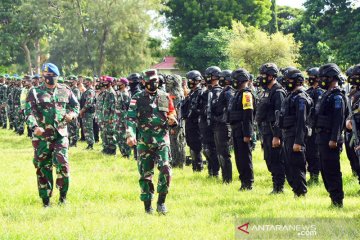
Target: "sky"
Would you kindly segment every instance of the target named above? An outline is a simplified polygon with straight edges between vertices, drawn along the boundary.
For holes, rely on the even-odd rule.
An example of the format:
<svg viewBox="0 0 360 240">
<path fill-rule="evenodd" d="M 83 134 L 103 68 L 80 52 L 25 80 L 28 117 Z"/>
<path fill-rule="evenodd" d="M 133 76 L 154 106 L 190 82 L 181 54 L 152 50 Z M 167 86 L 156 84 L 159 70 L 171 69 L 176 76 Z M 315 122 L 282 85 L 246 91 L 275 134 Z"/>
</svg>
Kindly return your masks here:
<svg viewBox="0 0 360 240">
<path fill-rule="evenodd" d="M 303 8 L 302 4 L 307 0 L 277 0 L 277 5 L 284 6 L 288 6 L 300 8 Z"/>
</svg>

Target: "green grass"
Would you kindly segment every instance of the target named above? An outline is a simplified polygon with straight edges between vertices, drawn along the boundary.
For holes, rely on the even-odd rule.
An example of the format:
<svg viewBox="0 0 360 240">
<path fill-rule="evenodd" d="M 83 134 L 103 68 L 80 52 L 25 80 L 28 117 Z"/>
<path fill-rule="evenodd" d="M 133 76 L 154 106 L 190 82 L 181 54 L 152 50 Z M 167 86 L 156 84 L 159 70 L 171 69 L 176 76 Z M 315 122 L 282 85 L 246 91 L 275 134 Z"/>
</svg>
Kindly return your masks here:
<svg viewBox="0 0 360 240">
<path fill-rule="evenodd" d="M 348 161 L 343 152 L 342 159 L 342 168 L 345 194 L 344 209 L 335 209 L 330 207 L 330 200 L 323 184 L 310 188 L 306 198 L 295 200 L 289 185 L 286 186 L 285 194 L 274 196 L 269 195 L 272 186 L 271 179 L 259 148 L 254 153 L 255 182 L 253 192 L 237 192 L 240 185 L 235 165 L 233 163 L 234 181 L 229 185 L 223 185 L 220 179 L 209 179 L 205 170 L 201 173 L 193 173 L 190 167 L 186 167 L 182 170 L 174 169 L 170 192 L 167 201 L 169 212 L 167 216 L 154 215 L 150 216 L 144 214 L 143 206 L 139 199 L 138 175 L 135 161 L 116 157 L 102 156 L 99 144 L 93 152 L 84 151 L 85 143 L 80 143 L 78 147 L 70 149 L 71 180 L 67 206 L 63 207 L 57 206 L 58 190 L 54 191 L 51 208 L 43 210 L 37 191 L 35 169 L 32 163 L 33 150 L 29 139 L 24 136 L 20 137 L 9 131 L 0 130 L 0 239 L 231 239 L 235 238 L 235 218 L 271 217 L 286 218 L 322 217 L 331 218 L 347 218 L 351 221 L 360 218 L 360 198 L 357 194 L 359 186 L 356 178 L 352 176 Z M 347 239 L 359 237 L 350 233 L 341 239 Z M 156 170 L 155 181 L 157 181 L 158 171 Z"/>
</svg>

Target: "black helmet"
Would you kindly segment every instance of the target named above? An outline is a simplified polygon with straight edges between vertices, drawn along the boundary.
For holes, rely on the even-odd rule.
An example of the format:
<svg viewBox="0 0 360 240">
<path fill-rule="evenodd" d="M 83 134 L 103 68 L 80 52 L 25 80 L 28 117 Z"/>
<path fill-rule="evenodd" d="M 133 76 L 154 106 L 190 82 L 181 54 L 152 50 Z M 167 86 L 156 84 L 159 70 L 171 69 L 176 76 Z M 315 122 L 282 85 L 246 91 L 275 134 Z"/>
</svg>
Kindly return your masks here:
<svg viewBox="0 0 360 240">
<path fill-rule="evenodd" d="M 141 75 L 138 73 L 134 73 L 130 74 L 127 78 L 129 81 L 138 82 L 141 80 Z"/>
<path fill-rule="evenodd" d="M 205 75 L 206 79 L 208 82 L 209 84 L 212 79 L 212 77 L 215 77 L 217 80 L 219 77 L 219 73 L 220 75 L 221 69 L 219 67 L 215 66 L 210 66 L 212 67 L 208 67 L 205 71 Z"/>
<path fill-rule="evenodd" d="M 264 64 L 259 68 L 260 74 L 264 74 L 272 76 L 277 76 L 279 72 L 277 65 L 274 63 L 266 63 Z"/>
<path fill-rule="evenodd" d="M 240 68 L 232 72 L 231 77 L 233 79 L 233 83 L 232 84 L 234 88 L 238 88 L 238 86 L 245 82 L 249 81 L 251 78 L 251 76 L 248 71 L 242 68 Z"/>
<path fill-rule="evenodd" d="M 360 64 L 358 64 L 350 68 L 346 71 L 346 75 L 348 76 L 348 81 L 351 85 L 352 84 L 360 85 Z"/>
<path fill-rule="evenodd" d="M 341 70 L 340 69 L 337 65 L 333 63 L 329 63 L 324 65 L 319 68 L 319 76 L 322 77 L 333 77 L 339 80 L 339 75 L 341 74 Z"/>
<path fill-rule="evenodd" d="M 360 64 L 356 64 L 358 65 L 353 66 L 351 72 L 351 76 L 358 75 L 360 76 Z M 348 71 L 345 73 L 348 73 L 349 69 Z"/>
<path fill-rule="evenodd" d="M 196 70 L 191 70 L 193 71 L 189 71 L 186 75 L 186 78 L 190 80 L 199 81 L 201 81 L 203 78 L 200 72 Z"/>
<path fill-rule="evenodd" d="M 231 85 L 232 84 L 232 80 L 231 76 L 232 72 L 231 70 L 224 70 L 220 72 L 219 77 L 219 84 L 223 87 L 227 85 Z"/>
<path fill-rule="evenodd" d="M 308 76 L 312 76 L 319 77 L 319 68 L 317 67 L 311 67 L 313 68 L 308 68 L 306 71 Z"/>
<path fill-rule="evenodd" d="M 300 70 L 296 69 L 291 69 L 293 70 L 286 71 L 284 75 L 285 79 L 292 79 L 296 81 L 297 83 L 301 83 L 304 82 L 304 77 L 301 72 Z"/>
<path fill-rule="evenodd" d="M 281 68 L 280 71 L 282 75 L 283 75 L 287 74 L 285 73 L 291 70 L 295 70 L 296 68 L 297 67 L 290 66 L 289 67 Z"/>
<path fill-rule="evenodd" d="M 166 78 L 166 76 L 160 73 L 158 74 L 159 82 L 159 87 L 161 87 L 166 84 L 165 76 Z"/>
</svg>

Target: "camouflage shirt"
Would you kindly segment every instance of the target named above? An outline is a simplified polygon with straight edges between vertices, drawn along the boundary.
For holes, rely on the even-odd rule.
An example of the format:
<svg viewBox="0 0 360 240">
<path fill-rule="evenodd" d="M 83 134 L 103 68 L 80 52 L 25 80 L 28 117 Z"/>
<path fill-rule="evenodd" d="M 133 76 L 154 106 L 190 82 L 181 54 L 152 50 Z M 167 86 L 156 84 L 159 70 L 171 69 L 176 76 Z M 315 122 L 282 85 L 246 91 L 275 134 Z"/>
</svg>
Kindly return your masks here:
<svg viewBox="0 0 360 240">
<path fill-rule="evenodd" d="M 78 116 L 79 110 L 79 104 L 77 99 L 69 87 L 58 83 L 56 88 L 50 89 L 43 85 L 31 89 L 28 95 L 26 102 L 25 114 L 28 126 L 31 129 L 38 126 L 44 128 L 45 133 L 43 134 L 45 138 L 55 135 L 55 130 L 63 137 L 69 136 L 68 135 L 67 125 L 65 121 L 65 115 L 68 114 L 75 118 Z"/>
<path fill-rule="evenodd" d="M 117 101 L 116 94 L 113 88 L 109 88 L 111 89 L 107 89 L 104 91 L 103 100 L 103 105 L 101 109 L 103 120 L 103 121 L 107 123 L 116 121 L 117 118 L 116 113 L 116 109 L 115 111 Z"/>
<path fill-rule="evenodd" d="M 80 104 L 82 109 L 84 109 L 86 113 L 94 113 L 95 109 L 95 90 L 92 88 L 88 88 L 82 95 Z"/>
<path fill-rule="evenodd" d="M 7 85 L 5 84 L 0 84 L 0 105 L 7 103 Z"/>
</svg>

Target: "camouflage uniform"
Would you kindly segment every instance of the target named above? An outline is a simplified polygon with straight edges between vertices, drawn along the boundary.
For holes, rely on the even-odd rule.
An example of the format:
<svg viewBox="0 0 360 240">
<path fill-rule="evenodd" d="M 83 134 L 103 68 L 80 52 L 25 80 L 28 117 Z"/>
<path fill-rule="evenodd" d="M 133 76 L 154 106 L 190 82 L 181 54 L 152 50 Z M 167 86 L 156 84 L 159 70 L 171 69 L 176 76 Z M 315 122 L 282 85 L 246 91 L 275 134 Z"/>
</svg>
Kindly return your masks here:
<svg viewBox="0 0 360 240">
<path fill-rule="evenodd" d="M 101 109 L 101 114 L 103 118 L 101 129 L 102 129 L 102 133 L 101 131 L 103 142 L 103 152 L 106 153 L 112 153 L 116 152 L 116 131 L 115 129 L 117 116 L 116 115 L 115 109 L 117 100 L 115 90 L 111 87 L 109 88 L 104 91 L 102 108 Z"/>
<path fill-rule="evenodd" d="M 11 83 L 13 83 L 8 87 L 7 96 L 7 107 L 8 117 L 9 119 L 10 129 L 13 129 L 14 123 L 14 115 L 13 98 L 14 93 L 15 89 L 14 82 L 12 79 Z"/>
<path fill-rule="evenodd" d="M 137 162 L 138 164 L 138 170 L 140 174 L 140 178 L 139 182 L 141 190 L 140 200 L 144 201 L 149 201 L 153 198 L 154 190 L 154 186 L 152 180 L 154 173 L 154 165 L 157 164 L 160 171 L 158 184 L 157 187 L 157 192 L 163 194 L 167 194 L 171 178 L 171 159 L 170 144 L 167 121 L 167 116 L 176 113 L 171 99 L 166 93 L 158 89 L 155 95 L 151 95 L 147 92 L 143 91 L 134 95 L 131 100 L 128 112 L 127 121 L 128 128 L 127 131 L 127 137 L 131 137 L 136 138 L 136 129 L 138 129 L 139 135 L 137 145 L 137 150 L 139 157 Z"/>
<path fill-rule="evenodd" d="M 92 87 L 90 88 L 89 88 L 82 94 L 80 104 L 81 109 L 85 110 L 84 116 L 83 114 L 82 119 L 83 128 L 85 139 L 88 145 L 91 146 L 94 144 L 94 130 L 93 121 L 95 113 L 95 91 Z"/>
<path fill-rule="evenodd" d="M 57 175 L 56 184 L 62 194 L 66 194 L 69 187 L 69 173 L 68 150 L 69 143 L 67 125 L 64 118 L 65 114 L 70 114 L 75 119 L 79 112 L 79 104 L 76 97 L 72 92 L 70 88 L 62 84 L 58 84 L 55 89 L 50 89 L 43 85 L 31 89 L 27 98 L 25 113 L 28 126 L 33 130 L 36 127 L 41 127 L 46 131 L 40 136 L 34 136 L 32 140 L 32 144 L 34 148 L 34 157 L 33 162 L 36 169 L 37 179 L 38 183 L 39 195 L 42 199 L 51 197 L 53 189 L 53 178 L 52 167 L 55 166 Z"/>
<path fill-rule="evenodd" d="M 104 121 L 102 109 L 103 109 L 104 100 L 105 92 L 103 89 L 96 98 L 95 113 L 95 121 L 97 122 L 101 132 L 100 131 L 100 135 L 102 142 L 106 141 L 103 139 L 104 135 L 102 134 L 103 130 L 103 125 L 104 127 L 103 121 Z"/>
<path fill-rule="evenodd" d="M 4 83 L 5 84 L 0 84 L 0 127 L 6 128 L 7 124 L 7 113 L 6 109 L 7 101 L 7 88 L 8 88 L 6 84 Z"/>
<path fill-rule="evenodd" d="M 172 158 L 172 167 L 178 167 L 182 168 L 184 164 L 186 156 L 185 148 L 186 146 L 184 126 L 184 120 L 178 119 L 180 124 L 176 127 L 172 128 L 170 132 L 170 142 Z M 166 90 L 170 95 L 173 100 L 174 105 L 177 111 L 180 112 L 180 104 L 184 97 L 184 92 L 182 86 L 182 79 L 179 75 L 174 75 L 167 78 L 166 85 Z"/>
<path fill-rule="evenodd" d="M 130 101 L 130 97 L 128 91 L 123 91 L 125 92 L 118 92 L 116 108 L 117 119 L 116 124 L 116 136 L 119 148 L 122 155 L 126 157 L 130 156 L 131 152 L 131 148 L 126 144 L 126 123 L 127 111 L 129 107 Z"/>
<path fill-rule="evenodd" d="M 78 119 L 74 119 L 74 120 L 69 123 L 68 122 L 69 140 L 70 146 L 76 146 L 77 142 L 79 138 L 79 124 Z M 81 94 L 79 89 L 76 87 L 72 87 L 71 90 L 79 102 L 80 100 Z"/>
<path fill-rule="evenodd" d="M 14 89 L 12 97 L 13 97 L 12 101 L 13 107 L 13 117 L 14 129 L 17 133 L 22 134 L 24 131 L 24 126 L 23 113 L 21 109 L 21 105 L 20 100 L 21 96 L 22 88 L 21 86 L 16 86 Z M 16 81 L 18 82 L 22 80 L 20 79 Z"/>
</svg>

